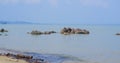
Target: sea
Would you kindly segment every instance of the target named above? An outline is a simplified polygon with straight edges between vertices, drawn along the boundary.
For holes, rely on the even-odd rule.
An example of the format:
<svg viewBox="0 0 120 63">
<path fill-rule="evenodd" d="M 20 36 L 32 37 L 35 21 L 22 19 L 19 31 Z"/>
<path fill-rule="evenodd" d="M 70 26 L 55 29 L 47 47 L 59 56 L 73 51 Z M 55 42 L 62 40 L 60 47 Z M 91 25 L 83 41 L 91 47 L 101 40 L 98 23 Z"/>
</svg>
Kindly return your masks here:
<svg viewBox="0 0 120 63">
<path fill-rule="evenodd" d="M 8 32 L 2 33 L 0 33 L 0 48 L 7 49 L 9 49 L 19 51 L 26 52 L 30 54 L 33 54 L 37 56 L 40 54 L 44 55 L 41 57 L 46 58 L 46 54 L 48 58 L 49 56 L 50 58 L 48 59 L 52 62 L 50 63 L 57 63 L 57 61 L 56 60 L 67 57 L 68 59 L 68 57 L 76 59 L 79 59 L 87 62 L 88 63 L 120 63 L 120 36 L 114 35 L 119 32 L 120 32 L 120 25 L 106 24 L 97 24 L 99 25 L 93 24 L 0 24 L 0 29 L 3 28 L 7 30 L 8 30 Z M 78 34 L 64 35 L 60 34 L 61 29 L 65 28 L 64 27 L 76 28 L 85 29 L 90 31 L 90 34 Z M 27 33 L 33 31 L 31 30 L 46 31 L 52 31 L 52 30 L 57 32 L 58 33 L 47 35 L 32 35 Z"/>
</svg>

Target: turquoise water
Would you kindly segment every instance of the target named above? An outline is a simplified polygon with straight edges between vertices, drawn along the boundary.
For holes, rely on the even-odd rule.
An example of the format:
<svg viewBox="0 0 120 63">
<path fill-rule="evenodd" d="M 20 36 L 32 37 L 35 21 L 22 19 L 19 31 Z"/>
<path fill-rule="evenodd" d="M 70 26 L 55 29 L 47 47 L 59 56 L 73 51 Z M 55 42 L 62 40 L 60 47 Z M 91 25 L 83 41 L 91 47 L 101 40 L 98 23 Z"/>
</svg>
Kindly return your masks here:
<svg viewBox="0 0 120 63">
<path fill-rule="evenodd" d="M 0 28 L 4 28 L 8 30 L 10 32 L 6 33 L 2 33 L 2 35 L 0 37 L 0 48 L 5 48 L 22 51 L 41 53 L 54 54 L 60 54 L 77 57 L 84 60 L 93 62 L 104 63 L 120 63 L 120 36 L 118 36 L 114 35 L 118 32 L 120 32 L 120 25 L 48 25 L 30 24 L 26 25 L 18 24 L 8 24 L 6 25 L 0 25 Z M 68 27 L 77 28 L 86 29 L 90 31 L 90 34 L 88 35 L 61 35 L 59 32 L 64 27 Z M 28 34 L 27 33 L 27 32 L 31 32 L 32 30 L 36 30 L 45 31 L 54 30 L 58 32 L 58 33 L 49 35 L 41 35 L 35 36 Z M 4 36 L 7 34 L 9 36 Z"/>
</svg>

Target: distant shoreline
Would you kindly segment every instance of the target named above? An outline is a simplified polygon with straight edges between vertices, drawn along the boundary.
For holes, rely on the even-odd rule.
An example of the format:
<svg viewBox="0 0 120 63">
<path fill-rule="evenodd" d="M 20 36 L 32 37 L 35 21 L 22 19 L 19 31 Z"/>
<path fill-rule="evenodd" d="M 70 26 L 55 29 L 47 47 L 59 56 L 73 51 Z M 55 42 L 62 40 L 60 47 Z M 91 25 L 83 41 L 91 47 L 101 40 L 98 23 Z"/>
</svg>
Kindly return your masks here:
<svg viewBox="0 0 120 63">
<path fill-rule="evenodd" d="M 35 22 L 29 21 L 31 22 L 27 21 L 0 21 L 0 24 L 34 24 L 47 25 L 120 25 L 120 24 L 111 24 L 103 23 L 105 24 L 101 23 L 79 23 L 81 24 L 75 23 L 46 23 L 42 22 L 44 23 Z"/>
</svg>

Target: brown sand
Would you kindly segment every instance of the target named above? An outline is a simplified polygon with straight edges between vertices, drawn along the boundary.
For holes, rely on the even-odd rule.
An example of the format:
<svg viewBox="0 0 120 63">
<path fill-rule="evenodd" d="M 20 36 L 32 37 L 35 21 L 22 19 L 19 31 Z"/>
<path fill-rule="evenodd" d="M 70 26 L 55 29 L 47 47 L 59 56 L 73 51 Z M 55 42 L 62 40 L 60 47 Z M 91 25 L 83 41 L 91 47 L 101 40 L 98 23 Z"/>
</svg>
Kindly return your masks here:
<svg viewBox="0 0 120 63">
<path fill-rule="evenodd" d="M 1 56 L 0 57 L 0 63 L 29 63 L 24 60 L 12 59 L 11 57 Z"/>
</svg>

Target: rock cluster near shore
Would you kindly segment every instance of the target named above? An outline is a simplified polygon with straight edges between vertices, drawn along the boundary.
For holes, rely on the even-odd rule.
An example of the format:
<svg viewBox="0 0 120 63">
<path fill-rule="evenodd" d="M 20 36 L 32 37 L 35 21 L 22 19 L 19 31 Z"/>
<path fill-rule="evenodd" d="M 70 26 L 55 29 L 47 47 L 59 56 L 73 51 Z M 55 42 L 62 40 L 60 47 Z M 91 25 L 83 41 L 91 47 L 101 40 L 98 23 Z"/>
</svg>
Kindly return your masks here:
<svg viewBox="0 0 120 63">
<path fill-rule="evenodd" d="M 61 30 L 61 34 L 67 35 L 72 34 L 88 34 L 91 33 L 87 30 L 83 29 L 76 28 L 78 29 L 70 28 L 64 28 Z"/>
<path fill-rule="evenodd" d="M 28 32 L 28 34 L 37 35 L 47 35 L 52 34 L 57 32 L 54 31 L 47 31 L 43 32 L 35 30 L 31 31 L 33 32 Z"/>
</svg>

